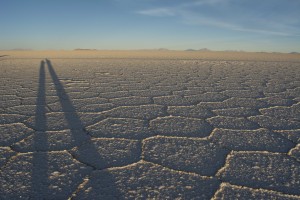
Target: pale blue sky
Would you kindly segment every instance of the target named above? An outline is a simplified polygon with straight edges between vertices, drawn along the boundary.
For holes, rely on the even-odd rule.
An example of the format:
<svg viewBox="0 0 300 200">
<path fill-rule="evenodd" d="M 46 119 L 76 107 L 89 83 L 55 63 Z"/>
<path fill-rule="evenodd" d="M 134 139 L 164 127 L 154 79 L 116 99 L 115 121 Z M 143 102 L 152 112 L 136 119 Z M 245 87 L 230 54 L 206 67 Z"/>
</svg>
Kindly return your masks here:
<svg viewBox="0 0 300 200">
<path fill-rule="evenodd" d="M 0 0 L 0 49 L 26 48 L 31 49 L 68 49 L 82 48 L 105 49 L 142 49 L 165 48 L 178 50 L 208 48 L 214 50 L 276 51 L 285 52 L 300 51 L 300 0 L 294 0 L 171 0 L 38 0 Z"/>
</svg>

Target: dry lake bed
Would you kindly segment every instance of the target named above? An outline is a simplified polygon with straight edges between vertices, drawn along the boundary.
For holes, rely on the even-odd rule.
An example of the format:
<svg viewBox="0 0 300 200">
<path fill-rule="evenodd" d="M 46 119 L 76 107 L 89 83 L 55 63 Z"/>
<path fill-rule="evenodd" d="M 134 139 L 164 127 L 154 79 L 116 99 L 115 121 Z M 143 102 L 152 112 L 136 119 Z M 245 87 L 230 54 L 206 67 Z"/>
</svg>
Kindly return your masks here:
<svg viewBox="0 0 300 200">
<path fill-rule="evenodd" d="M 8 51 L 0 51 L 0 199 L 189 199 L 300 199 L 300 55 L 272 53 L 148 51 L 26 51 L 22 52 Z"/>
</svg>

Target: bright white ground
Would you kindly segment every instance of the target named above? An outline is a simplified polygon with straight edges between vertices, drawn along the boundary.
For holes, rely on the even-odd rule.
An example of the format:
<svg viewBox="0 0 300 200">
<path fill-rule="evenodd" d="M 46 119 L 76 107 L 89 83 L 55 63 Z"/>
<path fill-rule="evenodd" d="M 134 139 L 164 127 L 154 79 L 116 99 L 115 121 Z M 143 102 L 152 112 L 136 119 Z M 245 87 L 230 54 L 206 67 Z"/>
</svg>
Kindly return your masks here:
<svg viewBox="0 0 300 200">
<path fill-rule="evenodd" d="M 300 62 L 275 61 L 235 61 L 183 59 L 157 59 L 153 58 L 141 59 L 126 58 L 112 59 L 38 59 L 2 57 L 0 64 L 0 199 L 149 199 L 300 199 Z"/>
</svg>

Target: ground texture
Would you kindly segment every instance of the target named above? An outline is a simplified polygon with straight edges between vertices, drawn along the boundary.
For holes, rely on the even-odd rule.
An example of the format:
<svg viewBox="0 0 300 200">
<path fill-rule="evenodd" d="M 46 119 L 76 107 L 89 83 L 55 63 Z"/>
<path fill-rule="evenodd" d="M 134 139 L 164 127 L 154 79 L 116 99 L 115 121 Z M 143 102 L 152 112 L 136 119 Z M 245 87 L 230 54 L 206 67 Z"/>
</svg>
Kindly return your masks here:
<svg viewBox="0 0 300 200">
<path fill-rule="evenodd" d="M 214 59 L 146 58 L 66 58 L 31 58 L 2 56 L 0 63 L 0 199 L 300 199 L 300 62 L 283 60 L 254 60 Z"/>
</svg>

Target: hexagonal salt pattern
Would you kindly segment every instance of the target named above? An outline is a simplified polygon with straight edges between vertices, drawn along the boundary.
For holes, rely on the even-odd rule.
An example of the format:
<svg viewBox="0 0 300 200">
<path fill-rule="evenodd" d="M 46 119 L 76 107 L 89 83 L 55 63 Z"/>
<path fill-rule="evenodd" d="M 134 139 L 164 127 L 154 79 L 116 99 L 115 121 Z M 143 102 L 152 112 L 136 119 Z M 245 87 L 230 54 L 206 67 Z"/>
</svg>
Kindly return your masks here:
<svg viewBox="0 0 300 200">
<path fill-rule="evenodd" d="M 127 199 L 141 198 L 142 199 L 184 199 L 210 199 L 219 186 L 219 181 L 214 178 L 205 177 L 195 174 L 191 174 L 181 171 L 176 171 L 172 170 L 146 162 L 140 162 L 129 166 L 93 172 L 92 177 L 76 194 L 76 199 L 117 199 L 120 197 Z M 113 190 L 118 187 L 117 191 Z M 115 182 L 111 182 L 112 178 Z"/>
<path fill-rule="evenodd" d="M 286 155 L 278 153 L 258 152 L 234 152 L 228 156 L 227 161 L 224 168 L 219 171 L 217 175 L 223 180 L 236 185 L 248 186 L 248 187 L 269 189 L 289 194 L 300 195 L 299 186 L 300 188 L 300 163 L 294 159 Z"/>
<path fill-rule="evenodd" d="M 94 139 L 90 142 L 82 145 L 72 150 L 73 157 L 82 162 L 94 167 L 98 169 L 103 169 L 111 167 L 122 166 L 130 164 L 136 162 L 140 160 L 141 150 L 141 144 L 136 140 L 121 139 L 111 138 L 107 138 L 103 139 Z"/>
<path fill-rule="evenodd" d="M 16 156 L 1 168 L 0 175 L 0 196 L 5 199 L 16 199 L 20 198 L 29 199 L 44 199 L 51 198 L 54 196 L 59 199 L 67 199 L 82 181 L 85 176 L 91 172 L 92 168 L 80 163 L 72 158 L 71 155 L 66 152 L 51 152 L 47 153 L 43 152 L 42 153 L 36 152 L 32 153 L 20 154 Z"/>
<path fill-rule="evenodd" d="M 152 131 L 149 128 L 148 122 L 145 120 L 136 119 L 130 118 L 108 118 L 95 124 L 91 126 L 87 127 L 87 131 L 94 137 L 108 137 L 112 138 L 116 137 L 121 138 L 139 139 L 148 137 L 152 135 Z"/>
<path fill-rule="evenodd" d="M 224 165 L 226 154 L 227 156 L 228 151 L 213 143 L 207 140 L 203 139 L 191 139 L 179 137 L 162 137 L 161 136 L 157 137 L 149 138 L 144 140 L 143 149 L 143 155 L 145 160 L 160 164 L 178 170 L 197 173 L 201 175 L 213 176 L 219 168 Z"/>
<path fill-rule="evenodd" d="M 167 117 L 160 117 L 151 121 L 150 124 L 151 129 L 156 133 L 160 135 L 179 136 L 201 137 L 203 137 L 208 136 L 212 129 L 212 127 L 205 121 L 201 119 L 174 116 L 171 116 Z"/>
<path fill-rule="evenodd" d="M 282 152 L 287 152 L 294 147 L 294 143 L 286 138 L 282 137 L 275 133 L 273 133 L 266 129 L 248 130 L 240 130 L 222 129 L 216 128 L 213 132 L 211 136 L 212 141 L 222 146 L 227 149 L 238 151 L 259 151 Z"/>
<path fill-rule="evenodd" d="M 24 124 L 20 123 L 16 123 L 12 124 L 8 124 L 0 125 L 0 146 L 9 146 L 18 141 L 34 133 L 34 130 L 31 129 L 25 126 Z"/>
<path fill-rule="evenodd" d="M 72 55 L 66 59 L 61 55 L 56 59 L 34 59 L 27 57 L 20 59 L 8 56 L 0 62 L 0 199 L 250 199 L 300 199 L 300 114 L 300 74 L 299 61 L 278 60 L 243 60 L 239 58 L 224 60 L 217 58 L 204 59 L 175 57 L 171 58 L 146 57 L 142 59 L 134 59 L 123 56 L 117 59 L 105 58 L 100 54 L 92 59 L 72 59 Z"/>
</svg>

